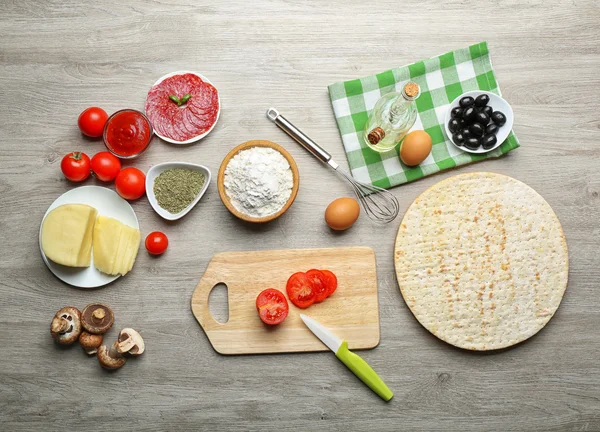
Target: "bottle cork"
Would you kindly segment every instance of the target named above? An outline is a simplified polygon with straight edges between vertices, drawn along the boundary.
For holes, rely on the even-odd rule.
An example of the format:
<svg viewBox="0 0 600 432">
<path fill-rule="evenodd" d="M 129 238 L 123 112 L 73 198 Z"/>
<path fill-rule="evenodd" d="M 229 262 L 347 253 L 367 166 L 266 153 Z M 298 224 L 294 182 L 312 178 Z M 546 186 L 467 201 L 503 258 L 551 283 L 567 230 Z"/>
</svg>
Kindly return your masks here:
<svg viewBox="0 0 600 432">
<path fill-rule="evenodd" d="M 420 90 L 419 85 L 413 82 L 408 82 L 404 87 L 404 92 L 408 97 L 412 98 L 416 98 L 419 94 Z"/>
<path fill-rule="evenodd" d="M 376 127 L 368 134 L 367 138 L 370 144 L 375 145 L 381 141 L 385 136 L 385 131 L 380 127 Z"/>
</svg>

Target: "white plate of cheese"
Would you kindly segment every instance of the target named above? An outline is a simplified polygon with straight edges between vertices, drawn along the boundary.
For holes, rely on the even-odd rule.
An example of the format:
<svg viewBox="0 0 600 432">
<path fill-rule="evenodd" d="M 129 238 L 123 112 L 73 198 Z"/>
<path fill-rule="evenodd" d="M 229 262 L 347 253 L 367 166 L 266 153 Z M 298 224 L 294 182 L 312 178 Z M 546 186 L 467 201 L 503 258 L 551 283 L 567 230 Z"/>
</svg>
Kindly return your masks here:
<svg viewBox="0 0 600 432">
<path fill-rule="evenodd" d="M 43 260 L 53 274 L 66 283 L 79 288 L 94 288 L 103 286 L 117 279 L 120 275 L 112 275 L 104 273 L 96 268 L 92 250 L 90 266 L 86 267 L 74 267 L 58 264 L 47 257 L 42 248 L 42 229 L 44 221 L 50 212 L 58 207 L 69 204 L 83 204 L 95 208 L 98 216 L 105 216 L 116 220 L 139 231 L 139 223 L 134 211 L 130 204 L 119 196 L 113 191 L 107 188 L 96 186 L 82 186 L 66 192 L 53 202 L 45 214 L 40 227 L 39 237 L 40 249 Z"/>
</svg>

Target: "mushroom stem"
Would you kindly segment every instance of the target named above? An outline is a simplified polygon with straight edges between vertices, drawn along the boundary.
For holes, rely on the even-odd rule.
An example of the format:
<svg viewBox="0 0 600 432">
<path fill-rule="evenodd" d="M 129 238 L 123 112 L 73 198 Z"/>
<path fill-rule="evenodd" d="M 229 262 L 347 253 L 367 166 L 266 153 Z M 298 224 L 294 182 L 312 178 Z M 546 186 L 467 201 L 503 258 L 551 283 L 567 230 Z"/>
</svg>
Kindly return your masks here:
<svg viewBox="0 0 600 432">
<path fill-rule="evenodd" d="M 52 321 L 51 326 L 51 331 L 56 333 L 63 334 L 67 333 L 71 327 L 71 324 L 68 319 L 65 318 L 61 316 L 62 317 L 57 317 Z"/>
<path fill-rule="evenodd" d="M 98 308 L 94 310 L 92 314 L 92 318 L 95 320 L 100 321 L 104 319 L 106 315 L 106 313 L 103 308 Z"/>
<path fill-rule="evenodd" d="M 136 345 L 136 342 L 133 337 L 129 337 L 129 335 L 124 335 L 128 337 L 122 340 L 119 340 L 117 344 L 117 350 L 119 353 L 123 353 L 128 352 Z"/>
</svg>

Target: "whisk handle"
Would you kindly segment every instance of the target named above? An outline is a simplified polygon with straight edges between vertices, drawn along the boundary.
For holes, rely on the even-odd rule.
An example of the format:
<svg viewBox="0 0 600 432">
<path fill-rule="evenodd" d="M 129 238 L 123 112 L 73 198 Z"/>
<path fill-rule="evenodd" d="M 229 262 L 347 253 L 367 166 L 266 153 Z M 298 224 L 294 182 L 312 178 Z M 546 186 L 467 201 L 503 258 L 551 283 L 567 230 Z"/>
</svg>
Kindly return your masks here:
<svg viewBox="0 0 600 432">
<path fill-rule="evenodd" d="M 302 146 L 320 160 L 325 163 L 328 163 L 331 159 L 331 155 L 297 128 L 277 111 L 275 108 L 270 108 L 267 112 L 267 117 Z"/>
</svg>

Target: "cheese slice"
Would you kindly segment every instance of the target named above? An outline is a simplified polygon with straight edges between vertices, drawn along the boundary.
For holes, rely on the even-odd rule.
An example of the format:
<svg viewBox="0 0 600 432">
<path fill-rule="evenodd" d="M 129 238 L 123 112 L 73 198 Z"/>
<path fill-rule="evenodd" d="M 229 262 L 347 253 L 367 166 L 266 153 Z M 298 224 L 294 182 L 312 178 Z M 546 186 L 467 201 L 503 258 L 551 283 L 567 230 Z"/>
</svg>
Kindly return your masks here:
<svg viewBox="0 0 600 432">
<path fill-rule="evenodd" d="M 123 263 L 125 262 L 126 258 L 127 247 L 131 239 L 132 235 L 132 231 L 133 229 L 128 226 L 124 225 L 121 228 L 121 233 L 118 244 L 116 255 L 111 272 L 111 274 L 124 274 L 122 270 L 123 268 Z"/>
<path fill-rule="evenodd" d="M 97 269 L 109 275 L 124 275 L 130 271 L 137 255 L 141 235 L 139 230 L 126 225 L 115 219 L 103 216 L 98 216 L 94 230 L 93 244 L 94 256 L 94 263 Z"/>
<path fill-rule="evenodd" d="M 113 269 L 116 259 L 123 224 L 115 219 L 104 216 L 98 216 L 94 229 L 93 238 L 93 242 L 94 264 L 96 268 L 102 272 L 114 276 Z"/>
<path fill-rule="evenodd" d="M 42 249 L 46 257 L 58 264 L 73 267 L 89 267 L 91 262 L 92 236 L 98 210 L 90 206 L 82 204 L 66 204 L 53 209 L 46 217 L 42 224 Z"/>
<path fill-rule="evenodd" d="M 127 255 L 128 253 L 129 259 L 127 265 L 124 269 L 126 273 L 131 271 L 138 253 L 141 237 L 140 230 L 134 229 L 132 236 L 128 245 L 128 250 Z"/>
</svg>

